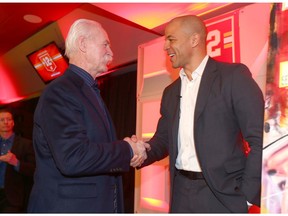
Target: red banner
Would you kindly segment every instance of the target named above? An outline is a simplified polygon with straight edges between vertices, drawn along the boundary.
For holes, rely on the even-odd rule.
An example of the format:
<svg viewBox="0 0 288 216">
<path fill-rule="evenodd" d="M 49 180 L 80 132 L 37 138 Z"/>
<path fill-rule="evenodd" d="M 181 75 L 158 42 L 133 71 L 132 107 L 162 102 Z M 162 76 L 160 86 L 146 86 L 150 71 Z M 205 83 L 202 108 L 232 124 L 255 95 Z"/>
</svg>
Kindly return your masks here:
<svg viewBox="0 0 288 216">
<path fill-rule="evenodd" d="M 218 17 L 206 20 L 205 21 L 207 28 L 208 32 L 207 39 L 207 51 L 209 55 L 215 59 L 220 61 L 231 62 L 239 62 L 240 60 L 239 39 L 238 16 L 238 11 L 234 11 L 233 13 L 228 13 Z"/>
<path fill-rule="evenodd" d="M 66 61 L 63 57 L 55 43 L 50 43 L 50 44 L 37 51 L 30 55 L 28 57 L 33 66 L 37 71 L 40 76 L 45 83 L 50 81 L 62 75 L 65 71 L 68 66 L 67 62 Z"/>
</svg>

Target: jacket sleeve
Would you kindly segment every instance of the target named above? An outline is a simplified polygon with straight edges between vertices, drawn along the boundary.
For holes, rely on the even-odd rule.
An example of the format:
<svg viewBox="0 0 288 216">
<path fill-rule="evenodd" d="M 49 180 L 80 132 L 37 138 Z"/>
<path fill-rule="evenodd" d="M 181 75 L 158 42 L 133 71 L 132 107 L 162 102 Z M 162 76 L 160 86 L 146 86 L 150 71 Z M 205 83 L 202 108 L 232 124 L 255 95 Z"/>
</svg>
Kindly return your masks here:
<svg viewBox="0 0 288 216">
<path fill-rule="evenodd" d="M 232 90 L 233 105 L 234 111 L 242 133 L 244 139 L 249 143 L 250 151 L 247 157 L 243 178 L 241 189 L 246 196 L 247 200 L 251 203 L 255 204 L 259 206 L 260 204 L 261 173 L 262 167 L 262 160 L 263 138 L 264 109 L 264 103 L 263 94 L 259 87 L 255 81 L 252 77 L 250 71 L 246 66 L 242 65 L 238 71 L 234 73 L 233 79 Z"/>
</svg>

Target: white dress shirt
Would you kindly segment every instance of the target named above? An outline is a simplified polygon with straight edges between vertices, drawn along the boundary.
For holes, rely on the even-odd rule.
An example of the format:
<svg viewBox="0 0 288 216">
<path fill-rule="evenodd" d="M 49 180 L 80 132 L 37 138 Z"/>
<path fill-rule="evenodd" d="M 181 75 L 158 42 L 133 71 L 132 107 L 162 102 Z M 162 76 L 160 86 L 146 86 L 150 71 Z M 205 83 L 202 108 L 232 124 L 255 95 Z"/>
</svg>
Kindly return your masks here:
<svg viewBox="0 0 288 216">
<path fill-rule="evenodd" d="M 180 70 L 181 85 L 180 114 L 179 126 L 178 137 L 178 153 L 175 166 L 179 169 L 188 171 L 201 172 L 201 167 L 200 167 L 195 148 L 194 135 L 193 130 L 194 132 L 194 114 L 198 92 L 203 72 L 208 60 L 208 56 L 207 54 L 196 70 L 192 72 L 192 80 L 190 81 L 185 73 L 184 69 Z"/>
</svg>

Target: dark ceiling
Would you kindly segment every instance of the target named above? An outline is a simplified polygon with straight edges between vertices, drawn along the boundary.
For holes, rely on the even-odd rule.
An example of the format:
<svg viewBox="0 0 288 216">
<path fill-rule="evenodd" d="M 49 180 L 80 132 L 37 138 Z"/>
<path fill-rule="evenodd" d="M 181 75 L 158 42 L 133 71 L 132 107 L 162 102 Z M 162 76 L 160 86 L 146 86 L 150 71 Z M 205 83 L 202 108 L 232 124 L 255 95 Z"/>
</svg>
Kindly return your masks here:
<svg viewBox="0 0 288 216">
<path fill-rule="evenodd" d="M 11 49 L 40 30 L 55 21 L 82 5 L 82 3 L 0 3 L 0 29 L 1 27 L 0 36 L 0 55 L 4 54 Z M 30 23 L 24 20 L 23 17 L 28 14 L 31 14 L 39 16 L 43 19 L 41 23 Z"/>
<path fill-rule="evenodd" d="M 108 2 L 74 3 L 43 3 L 39 2 L 33 3 L 17 3 L 0 3 L 0 56 L 4 55 L 7 52 L 45 27 L 63 17 L 74 10 L 80 8 L 115 20 L 116 19 L 120 22 L 134 26 L 134 27 L 154 31 L 158 33 L 163 32 L 163 24 L 167 22 L 172 17 L 189 13 L 203 16 L 203 18 L 206 14 L 221 13 L 231 9 L 244 6 L 246 4 L 232 3 L 132 3 L 106 3 Z M 35 15 L 41 17 L 43 21 L 40 23 L 29 23 L 22 18 L 26 15 Z"/>
</svg>

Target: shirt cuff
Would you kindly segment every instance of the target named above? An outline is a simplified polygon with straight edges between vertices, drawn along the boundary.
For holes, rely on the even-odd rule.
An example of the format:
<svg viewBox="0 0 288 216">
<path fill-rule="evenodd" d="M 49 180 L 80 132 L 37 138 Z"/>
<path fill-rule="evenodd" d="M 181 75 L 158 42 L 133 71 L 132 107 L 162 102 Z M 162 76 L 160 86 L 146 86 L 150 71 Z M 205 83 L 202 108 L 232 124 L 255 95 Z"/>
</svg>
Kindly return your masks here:
<svg viewBox="0 0 288 216">
<path fill-rule="evenodd" d="M 132 147 L 129 145 L 130 153 L 130 155 L 131 159 L 132 159 L 134 155 Z"/>
</svg>

